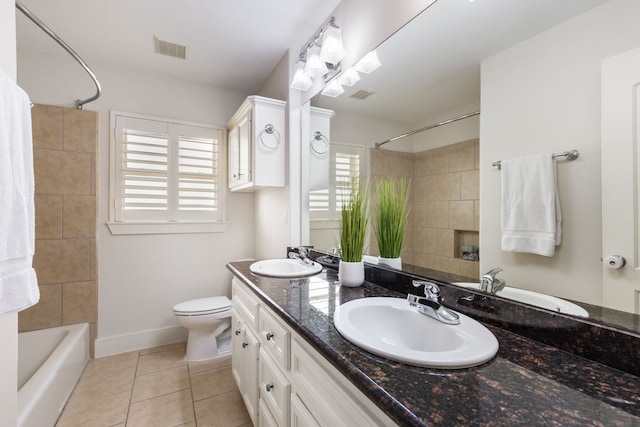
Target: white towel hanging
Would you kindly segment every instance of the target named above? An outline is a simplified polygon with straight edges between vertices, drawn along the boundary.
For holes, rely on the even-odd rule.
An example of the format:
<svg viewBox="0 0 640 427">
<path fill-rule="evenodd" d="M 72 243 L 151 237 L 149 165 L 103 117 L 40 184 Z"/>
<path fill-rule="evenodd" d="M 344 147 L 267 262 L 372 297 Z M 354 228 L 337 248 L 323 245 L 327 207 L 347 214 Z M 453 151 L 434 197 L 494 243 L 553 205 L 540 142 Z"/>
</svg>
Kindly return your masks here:
<svg viewBox="0 0 640 427">
<path fill-rule="evenodd" d="M 12 79 L 0 71 L 0 258 L 0 314 L 22 310 L 38 302 L 39 293 L 35 271 L 32 267 L 32 260 L 35 250 L 34 174 L 33 169 L 33 155 L 31 121 L 31 104 L 27 95 Z"/>
<path fill-rule="evenodd" d="M 502 204 L 501 208 L 502 222 L 502 251 L 534 253 L 545 256 L 553 256 L 555 252 L 555 247 L 561 243 L 561 224 L 562 220 L 556 181 L 556 171 L 553 153 L 541 154 L 505 160 L 502 161 Z"/>
</svg>

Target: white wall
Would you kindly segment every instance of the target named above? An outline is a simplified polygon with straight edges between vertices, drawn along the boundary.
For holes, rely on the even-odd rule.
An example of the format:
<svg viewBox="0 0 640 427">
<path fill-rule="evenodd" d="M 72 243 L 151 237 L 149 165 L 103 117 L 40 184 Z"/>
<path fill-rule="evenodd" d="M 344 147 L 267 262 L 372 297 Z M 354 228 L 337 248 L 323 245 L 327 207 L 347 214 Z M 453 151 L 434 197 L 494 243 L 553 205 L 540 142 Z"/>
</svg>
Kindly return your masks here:
<svg viewBox="0 0 640 427">
<path fill-rule="evenodd" d="M 500 265 L 507 283 L 596 304 L 601 304 L 601 218 L 600 113 L 600 65 L 602 59 L 640 45 L 640 26 L 637 21 L 640 11 L 640 3 L 636 0 L 614 0 L 523 42 L 484 61 L 482 65 L 482 85 L 480 149 L 481 209 L 481 272 Z M 490 165 L 496 160 L 541 152 L 561 152 L 572 148 L 580 150 L 580 158 L 573 162 L 558 161 L 557 170 L 563 218 L 563 240 L 554 257 L 550 258 L 534 255 L 502 252 L 500 246 L 500 172 Z"/>
<path fill-rule="evenodd" d="M 172 312 L 172 306 L 185 300 L 213 295 L 230 295 L 230 276 L 225 266 L 229 261 L 253 256 L 253 196 L 249 194 L 228 194 L 227 201 L 228 228 L 226 233 L 112 236 L 105 224 L 108 216 L 109 142 L 109 110 L 116 110 L 223 126 L 248 94 L 234 92 L 127 70 L 110 68 L 97 64 L 91 64 L 103 87 L 103 96 L 97 101 L 86 105 L 85 109 L 99 111 L 98 188 L 99 212 L 97 236 L 98 268 L 98 339 L 96 343 L 96 357 L 175 341 L 185 337 L 185 330 L 178 325 Z M 19 49 L 18 54 L 18 80 L 31 95 L 34 102 L 57 105 L 72 106 L 75 99 L 89 97 L 94 91 L 90 80 L 73 60 Z"/>
<path fill-rule="evenodd" d="M 299 136 L 290 130 L 289 120 L 285 120 L 286 155 L 285 164 L 289 166 L 285 173 L 285 188 L 263 189 L 255 192 L 254 218 L 255 224 L 255 248 L 254 252 L 257 259 L 270 258 L 284 258 L 287 245 L 297 245 L 292 228 L 299 227 L 299 223 L 291 218 L 291 183 L 289 179 L 293 166 L 290 161 L 299 159 L 297 147 L 300 143 Z M 289 51 L 280 60 L 263 86 L 259 91 L 259 95 L 271 98 L 288 101 L 285 111 L 289 111 L 291 102 L 288 98 L 289 64 Z"/>
<path fill-rule="evenodd" d="M 0 355 L 0 400 L 1 404 L 0 417 L 0 426 L 13 426 L 17 424 L 17 362 L 18 358 L 17 341 L 17 314 L 11 313 L 0 317 Z M 0 70 L 12 78 L 16 78 L 16 43 L 15 20 L 15 3 L 11 0 L 1 0 L 0 5 Z"/>
</svg>

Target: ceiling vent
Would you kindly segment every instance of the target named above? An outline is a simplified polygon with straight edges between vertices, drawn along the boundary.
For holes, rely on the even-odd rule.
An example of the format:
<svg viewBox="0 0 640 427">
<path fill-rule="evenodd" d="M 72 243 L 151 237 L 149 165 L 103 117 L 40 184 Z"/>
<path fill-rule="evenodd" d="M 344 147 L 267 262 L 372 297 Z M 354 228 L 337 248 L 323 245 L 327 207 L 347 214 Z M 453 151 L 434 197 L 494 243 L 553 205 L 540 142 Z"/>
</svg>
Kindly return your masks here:
<svg viewBox="0 0 640 427">
<path fill-rule="evenodd" d="M 359 100 L 363 100 L 374 94 L 374 92 L 372 92 L 364 90 L 358 90 L 349 97 L 354 98 Z"/>
<path fill-rule="evenodd" d="M 154 37 L 154 44 L 156 53 L 173 57 L 181 59 L 186 59 L 188 47 L 186 46 L 162 40 L 155 36 Z"/>
</svg>

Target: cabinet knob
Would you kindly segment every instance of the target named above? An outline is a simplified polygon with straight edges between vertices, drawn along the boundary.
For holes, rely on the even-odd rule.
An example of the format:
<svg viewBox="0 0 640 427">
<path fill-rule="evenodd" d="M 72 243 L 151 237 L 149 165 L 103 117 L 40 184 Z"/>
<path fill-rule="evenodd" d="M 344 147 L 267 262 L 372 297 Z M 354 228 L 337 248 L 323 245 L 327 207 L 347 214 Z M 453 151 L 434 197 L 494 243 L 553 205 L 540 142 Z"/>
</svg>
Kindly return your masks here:
<svg viewBox="0 0 640 427">
<path fill-rule="evenodd" d="M 265 388 L 267 392 L 270 392 L 274 387 L 274 385 L 272 384 L 265 384 Z"/>
<path fill-rule="evenodd" d="M 243 349 L 244 347 L 245 349 L 248 345 L 248 343 L 244 342 L 242 344 Z"/>
<path fill-rule="evenodd" d="M 241 331 L 240 330 L 236 330 L 234 331 L 236 336 L 241 334 Z"/>
<path fill-rule="evenodd" d="M 265 336 L 267 341 L 270 341 L 274 336 L 274 334 L 272 333 L 267 333 Z"/>
</svg>

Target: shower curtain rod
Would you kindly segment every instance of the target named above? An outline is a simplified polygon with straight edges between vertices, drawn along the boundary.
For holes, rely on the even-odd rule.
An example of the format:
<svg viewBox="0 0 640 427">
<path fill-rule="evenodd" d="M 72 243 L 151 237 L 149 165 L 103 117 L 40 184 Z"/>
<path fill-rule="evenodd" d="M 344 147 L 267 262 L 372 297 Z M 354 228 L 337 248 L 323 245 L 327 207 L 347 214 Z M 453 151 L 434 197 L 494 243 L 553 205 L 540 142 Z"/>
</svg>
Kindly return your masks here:
<svg viewBox="0 0 640 427">
<path fill-rule="evenodd" d="M 455 122 L 461 120 L 474 116 L 479 115 L 480 111 L 475 112 L 471 113 L 451 119 L 447 120 L 412 131 L 386 140 L 375 144 L 375 148 L 377 149 L 381 146 L 390 142 L 424 131 Z"/>
<path fill-rule="evenodd" d="M 16 8 L 22 12 L 27 17 L 69 53 L 83 68 L 87 72 L 94 82 L 96 86 L 96 94 L 89 98 L 82 100 L 76 100 L 76 109 L 82 109 L 84 104 L 97 100 L 101 94 L 101 86 L 96 76 L 90 68 L 80 56 L 67 44 L 36 16 L 23 5 L 20 1 L 16 0 L 15 3 Z"/>
</svg>

